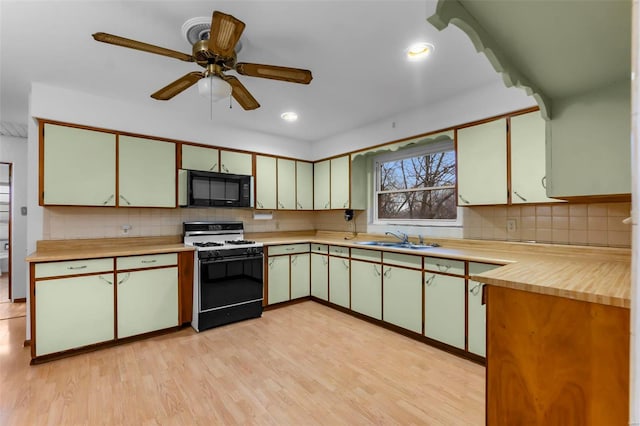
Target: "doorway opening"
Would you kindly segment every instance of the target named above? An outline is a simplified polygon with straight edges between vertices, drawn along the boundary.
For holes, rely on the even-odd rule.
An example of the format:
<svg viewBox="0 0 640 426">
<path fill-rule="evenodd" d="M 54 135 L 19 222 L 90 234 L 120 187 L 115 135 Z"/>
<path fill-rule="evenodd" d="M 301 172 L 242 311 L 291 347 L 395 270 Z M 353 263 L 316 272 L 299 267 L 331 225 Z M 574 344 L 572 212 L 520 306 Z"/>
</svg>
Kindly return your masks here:
<svg viewBox="0 0 640 426">
<path fill-rule="evenodd" d="M 6 302 L 10 302 L 12 298 L 11 283 L 11 191 L 12 163 L 0 163 L 0 303 Z"/>
</svg>

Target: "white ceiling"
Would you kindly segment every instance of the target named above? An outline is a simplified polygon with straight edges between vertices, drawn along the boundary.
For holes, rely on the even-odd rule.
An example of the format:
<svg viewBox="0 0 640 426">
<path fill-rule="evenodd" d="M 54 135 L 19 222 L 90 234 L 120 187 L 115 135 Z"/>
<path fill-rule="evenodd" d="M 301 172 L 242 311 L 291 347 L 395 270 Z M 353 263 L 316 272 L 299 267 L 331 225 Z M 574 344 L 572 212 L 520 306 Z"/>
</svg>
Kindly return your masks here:
<svg viewBox="0 0 640 426">
<path fill-rule="evenodd" d="M 476 53 L 470 41 L 458 28 L 450 27 L 440 33 L 425 20 L 435 11 L 435 0 L 398 1 L 366 0 L 353 1 L 304 0 L 292 1 L 58 1 L 0 0 L 0 121 L 25 125 L 28 117 L 28 91 L 33 81 L 157 107 L 159 111 L 188 111 L 195 118 L 236 127 L 308 141 L 317 141 L 410 110 L 432 104 L 469 89 L 488 85 L 499 79 L 484 56 Z M 227 101 L 214 104 L 212 112 L 207 100 L 198 96 L 195 86 L 169 101 L 154 101 L 149 95 L 182 75 L 201 68 L 195 64 L 94 41 L 91 33 L 105 32 L 188 53 L 192 51 L 181 32 L 181 26 L 189 17 L 211 16 L 213 9 L 231 14 L 246 23 L 239 60 L 310 69 L 314 78 L 309 86 L 242 76 L 238 76 L 262 106 L 256 111 L 245 111 L 236 104 L 230 109 Z M 424 62 L 407 62 L 403 50 L 414 41 L 427 41 L 435 45 L 435 53 Z M 285 123 L 278 117 L 286 110 L 295 110 L 301 118 L 294 124 Z"/>
</svg>

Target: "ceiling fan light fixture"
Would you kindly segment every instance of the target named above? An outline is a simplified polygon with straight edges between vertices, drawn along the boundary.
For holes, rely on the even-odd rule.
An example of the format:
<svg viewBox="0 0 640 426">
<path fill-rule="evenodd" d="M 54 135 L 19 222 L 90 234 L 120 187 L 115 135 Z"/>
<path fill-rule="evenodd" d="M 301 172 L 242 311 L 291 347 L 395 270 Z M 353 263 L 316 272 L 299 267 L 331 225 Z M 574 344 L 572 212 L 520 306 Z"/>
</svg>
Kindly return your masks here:
<svg viewBox="0 0 640 426">
<path fill-rule="evenodd" d="M 218 101 L 227 98 L 231 95 L 232 89 L 231 85 L 227 82 L 218 77 L 212 75 L 198 80 L 198 89 L 199 95 L 212 100 L 213 101 Z"/>
<path fill-rule="evenodd" d="M 427 57 L 432 53 L 435 48 L 432 44 L 425 42 L 419 42 L 421 43 L 416 43 L 412 45 L 407 49 L 406 54 L 407 58 L 412 61 L 421 60 Z"/>
<path fill-rule="evenodd" d="M 281 114 L 281 118 L 285 121 L 289 122 L 293 122 L 297 121 L 298 117 L 298 114 L 292 111 L 288 111 Z"/>
</svg>

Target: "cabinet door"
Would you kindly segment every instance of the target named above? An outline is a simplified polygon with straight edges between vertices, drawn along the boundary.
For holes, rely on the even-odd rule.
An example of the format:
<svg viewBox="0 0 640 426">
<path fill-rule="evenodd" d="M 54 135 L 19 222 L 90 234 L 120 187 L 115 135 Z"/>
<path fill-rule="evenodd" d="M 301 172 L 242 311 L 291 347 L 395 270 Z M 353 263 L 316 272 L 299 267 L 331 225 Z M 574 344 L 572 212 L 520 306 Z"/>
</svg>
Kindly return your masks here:
<svg viewBox="0 0 640 426">
<path fill-rule="evenodd" d="M 256 158 L 256 181 L 255 185 L 256 193 L 256 207 L 260 209 L 276 209 L 276 192 L 277 188 L 276 173 L 276 159 L 277 158 L 257 155 Z"/>
<path fill-rule="evenodd" d="M 335 257 L 329 257 L 329 301 L 338 305 L 348 308 L 350 307 L 350 291 L 349 287 L 350 269 L 349 260 L 347 259 Z"/>
<path fill-rule="evenodd" d="M 351 308 L 352 310 L 377 319 L 382 319 L 382 290 L 381 265 L 367 262 L 351 260 Z"/>
<path fill-rule="evenodd" d="M 467 300 L 468 310 L 468 351 L 480 356 L 486 356 L 486 307 L 482 302 L 482 296 L 484 284 L 470 279 L 468 282 Z M 470 262 L 469 265 L 469 274 L 472 275 L 492 270 L 500 266 Z"/>
<path fill-rule="evenodd" d="M 175 143 L 125 136 L 120 136 L 118 148 L 119 168 L 119 205 L 126 207 L 176 207 L 176 176 Z"/>
<path fill-rule="evenodd" d="M 36 356 L 44 355 L 107 341 L 114 339 L 114 288 L 113 284 L 114 274 L 106 274 L 44 280 L 35 282 L 35 334 Z"/>
<path fill-rule="evenodd" d="M 330 172 L 330 203 L 331 209 L 341 209 L 350 207 L 350 190 L 349 155 L 342 157 L 331 159 Z"/>
<path fill-rule="evenodd" d="M 399 267 L 383 265 L 383 320 L 390 323 L 417 333 L 422 333 L 422 272 L 418 270 L 408 269 Z"/>
<path fill-rule="evenodd" d="M 310 294 L 310 253 L 304 253 L 302 254 L 298 254 L 292 255 L 290 264 L 291 270 L 291 299 L 309 296 Z"/>
<path fill-rule="evenodd" d="M 121 272 L 117 274 L 117 337 L 122 338 L 177 326 L 179 325 L 178 312 L 178 267 L 143 270 L 132 272 Z"/>
<path fill-rule="evenodd" d="M 43 177 L 43 204 L 48 205 L 75 205 L 98 206 L 114 206 L 116 199 L 116 138 L 114 134 L 48 124 L 44 124 Z"/>
<path fill-rule="evenodd" d="M 219 170 L 219 153 L 218 149 L 185 144 L 181 144 L 182 156 L 182 161 L 181 168 L 183 169 L 218 172 Z"/>
<path fill-rule="evenodd" d="M 313 210 L 313 164 L 308 162 L 296 161 L 296 208 L 299 210 Z"/>
<path fill-rule="evenodd" d="M 323 254 L 311 253 L 311 295 L 320 299 L 327 301 L 328 299 L 328 256 Z"/>
<path fill-rule="evenodd" d="M 425 307 L 425 336 L 461 349 L 465 350 L 465 281 L 463 277 L 454 277 L 427 272 L 425 276 L 425 297 L 424 301 Z"/>
<path fill-rule="evenodd" d="M 507 204 L 507 159 L 506 122 L 503 118 L 478 125 L 461 129 L 457 133 L 457 162 L 458 184 L 458 204 L 462 206 L 470 205 Z"/>
<path fill-rule="evenodd" d="M 220 150 L 220 172 L 233 174 L 248 175 L 253 175 L 253 165 L 252 154 L 232 151 Z"/>
<path fill-rule="evenodd" d="M 545 122 L 538 111 L 512 117 L 510 123 L 511 185 L 511 200 L 512 204 L 525 203 L 556 202 L 560 201 L 546 197 L 545 136 Z"/>
<path fill-rule="evenodd" d="M 290 256 L 277 256 L 268 258 L 268 304 L 270 305 L 290 300 Z"/>
<path fill-rule="evenodd" d="M 314 164 L 314 210 L 321 210 L 330 209 L 330 200 L 329 196 L 330 192 L 330 163 L 328 159 Z"/>
<path fill-rule="evenodd" d="M 290 160 L 278 158 L 277 161 L 277 199 L 278 209 L 285 209 L 296 210 L 296 163 L 294 160 Z"/>
</svg>

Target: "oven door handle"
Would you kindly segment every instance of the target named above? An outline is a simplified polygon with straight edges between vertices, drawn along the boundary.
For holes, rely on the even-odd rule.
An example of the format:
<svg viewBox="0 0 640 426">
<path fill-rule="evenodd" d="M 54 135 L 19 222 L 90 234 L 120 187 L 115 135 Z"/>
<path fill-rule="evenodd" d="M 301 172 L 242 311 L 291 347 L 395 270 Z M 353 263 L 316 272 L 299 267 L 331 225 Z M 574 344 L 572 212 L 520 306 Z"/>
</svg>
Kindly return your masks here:
<svg viewBox="0 0 640 426">
<path fill-rule="evenodd" d="M 231 262 L 235 261 L 256 260 L 260 260 L 264 257 L 261 255 L 259 256 L 255 256 L 247 257 L 243 256 L 227 258 L 211 260 L 209 259 L 200 259 L 200 263 L 204 265 L 208 264 L 221 263 Z"/>
</svg>

